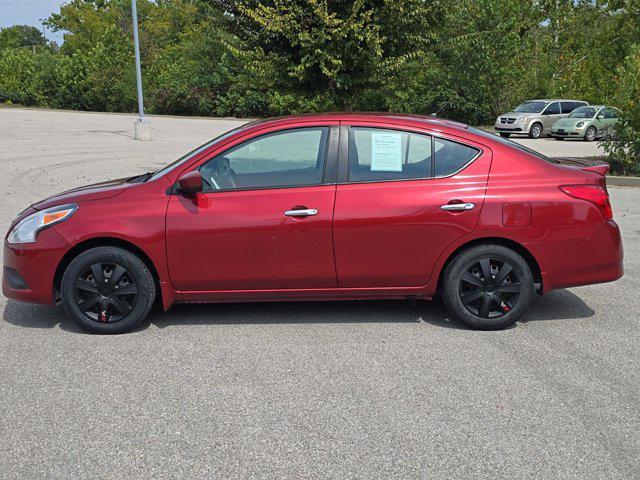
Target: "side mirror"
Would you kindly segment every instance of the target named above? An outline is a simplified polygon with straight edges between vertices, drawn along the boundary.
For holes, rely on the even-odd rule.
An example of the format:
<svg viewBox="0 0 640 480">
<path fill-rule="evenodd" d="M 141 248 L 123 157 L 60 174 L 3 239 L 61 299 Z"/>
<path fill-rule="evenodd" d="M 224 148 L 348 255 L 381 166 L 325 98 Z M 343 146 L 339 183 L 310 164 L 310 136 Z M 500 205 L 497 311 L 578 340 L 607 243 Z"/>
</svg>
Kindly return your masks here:
<svg viewBox="0 0 640 480">
<path fill-rule="evenodd" d="M 606 117 L 602 114 L 598 114 L 596 118 L 598 119 L 602 119 Z"/>
<path fill-rule="evenodd" d="M 178 180 L 178 186 L 180 191 L 187 194 L 195 194 L 203 190 L 203 182 L 202 177 L 199 171 L 195 170 L 182 175 Z"/>
</svg>

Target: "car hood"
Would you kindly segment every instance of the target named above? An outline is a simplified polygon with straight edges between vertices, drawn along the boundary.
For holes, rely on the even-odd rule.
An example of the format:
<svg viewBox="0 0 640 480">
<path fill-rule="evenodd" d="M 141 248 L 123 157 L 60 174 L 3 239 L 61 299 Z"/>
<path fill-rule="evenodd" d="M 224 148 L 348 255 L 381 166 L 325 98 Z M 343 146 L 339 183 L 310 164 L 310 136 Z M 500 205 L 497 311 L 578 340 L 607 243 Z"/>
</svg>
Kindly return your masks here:
<svg viewBox="0 0 640 480">
<path fill-rule="evenodd" d="M 47 198 L 33 204 L 32 207 L 38 210 L 58 205 L 69 203 L 75 203 L 83 201 L 87 201 L 113 197 L 121 193 L 126 189 L 133 185 L 132 183 L 127 183 L 127 178 L 122 178 L 89 185 L 66 191 Z"/>
<path fill-rule="evenodd" d="M 577 125 L 578 123 L 583 122 L 586 124 L 590 123 L 593 119 L 585 118 L 562 118 L 555 122 L 555 126 L 558 127 L 573 127 Z"/>
<path fill-rule="evenodd" d="M 538 115 L 540 114 L 532 113 L 528 113 L 511 111 L 501 115 L 500 114 L 500 118 L 518 118 Z"/>
</svg>

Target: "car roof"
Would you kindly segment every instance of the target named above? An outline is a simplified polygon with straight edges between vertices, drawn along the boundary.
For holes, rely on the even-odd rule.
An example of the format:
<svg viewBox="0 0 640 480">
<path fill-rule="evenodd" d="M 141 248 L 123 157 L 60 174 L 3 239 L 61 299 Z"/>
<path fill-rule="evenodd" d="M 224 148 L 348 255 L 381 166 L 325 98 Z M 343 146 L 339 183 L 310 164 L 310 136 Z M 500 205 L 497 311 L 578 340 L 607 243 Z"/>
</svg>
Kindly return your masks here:
<svg viewBox="0 0 640 480">
<path fill-rule="evenodd" d="M 327 113 L 304 114 L 269 118 L 257 120 L 244 125 L 244 127 L 257 127 L 274 126 L 282 124 L 286 124 L 298 121 L 342 121 L 346 122 L 353 121 L 379 121 L 402 124 L 420 124 L 423 126 L 429 126 L 437 128 L 445 127 L 460 130 L 464 130 L 468 129 L 468 125 L 463 123 L 432 116 L 413 114 L 405 114 L 385 112 L 325 112 Z"/>
<path fill-rule="evenodd" d="M 612 107 L 602 104 L 598 104 L 596 105 L 591 104 L 587 105 L 584 105 L 584 107 L 590 107 L 595 109 L 610 108 L 614 108 L 616 107 Z M 577 108 L 581 108 L 583 107 L 579 107 Z"/>
<path fill-rule="evenodd" d="M 548 103 L 557 101 L 576 102 L 585 103 L 585 105 L 588 105 L 588 102 L 582 100 L 570 99 L 560 98 L 557 98 L 553 99 L 540 99 L 528 100 L 523 103 L 532 102 L 546 102 Z"/>
</svg>

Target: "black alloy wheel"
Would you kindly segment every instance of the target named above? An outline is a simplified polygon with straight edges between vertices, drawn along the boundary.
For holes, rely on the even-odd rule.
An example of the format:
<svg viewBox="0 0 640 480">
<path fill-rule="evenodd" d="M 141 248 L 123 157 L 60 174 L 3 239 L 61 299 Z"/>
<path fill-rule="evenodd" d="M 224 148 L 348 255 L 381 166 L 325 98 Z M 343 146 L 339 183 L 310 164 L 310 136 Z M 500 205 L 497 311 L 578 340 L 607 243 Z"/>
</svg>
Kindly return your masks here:
<svg viewBox="0 0 640 480">
<path fill-rule="evenodd" d="M 148 265 L 137 255 L 121 248 L 110 246 L 103 246 L 90 249 L 81 253 L 70 262 L 63 275 L 61 284 L 62 302 L 67 312 L 74 322 L 87 331 L 98 333 L 121 333 L 129 331 L 142 321 L 149 313 L 156 297 L 156 283 Z"/>
<path fill-rule="evenodd" d="M 507 327 L 515 323 L 527 310 L 535 295 L 534 279 L 531 267 L 519 253 L 503 245 L 491 244 L 481 244 L 461 251 L 450 261 L 444 272 L 441 284 L 442 298 L 452 317 L 478 329 L 493 330 Z"/>
<path fill-rule="evenodd" d="M 132 311 L 137 299 L 138 288 L 125 267 L 114 263 L 101 262 L 90 265 L 77 279 L 75 288 L 77 306 L 90 320 L 103 323 L 107 323 L 120 321 Z"/>
<path fill-rule="evenodd" d="M 464 270 L 459 280 L 459 293 L 461 302 L 470 313 L 480 318 L 491 319 L 499 318 L 511 311 L 517 303 L 521 288 L 519 280 L 512 266 L 506 261 L 494 258 L 484 258 L 477 261 Z"/>
</svg>

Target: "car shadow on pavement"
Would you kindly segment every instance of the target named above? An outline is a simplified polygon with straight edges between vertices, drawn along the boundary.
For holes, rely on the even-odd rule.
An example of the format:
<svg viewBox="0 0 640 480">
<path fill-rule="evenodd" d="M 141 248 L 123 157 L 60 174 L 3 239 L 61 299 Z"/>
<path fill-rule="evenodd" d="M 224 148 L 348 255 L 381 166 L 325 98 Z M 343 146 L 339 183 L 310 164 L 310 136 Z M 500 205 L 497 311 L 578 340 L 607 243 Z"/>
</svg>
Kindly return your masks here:
<svg viewBox="0 0 640 480">
<path fill-rule="evenodd" d="M 462 322 L 452 319 L 441 300 L 430 301 L 384 300 L 297 302 L 195 304 L 176 305 L 169 312 L 154 311 L 150 316 L 149 322 L 160 328 L 164 328 L 179 325 L 249 324 L 361 323 L 426 323 L 445 328 L 468 329 Z M 596 314 L 581 298 L 568 290 L 557 290 L 541 298 L 536 298 L 521 322 L 529 322 L 545 320 L 571 320 L 588 318 Z"/>
<path fill-rule="evenodd" d="M 468 329 L 463 323 L 451 319 L 442 302 L 438 300 L 433 301 L 381 300 L 360 301 L 288 302 L 197 304 L 186 304 L 176 305 L 166 313 L 156 307 L 139 328 L 144 329 L 151 323 L 159 328 L 183 325 L 250 324 L 360 323 L 425 323 L 446 328 Z M 558 290 L 535 300 L 521 321 L 525 323 L 544 320 L 572 320 L 588 318 L 596 313 L 581 298 L 568 290 Z M 5 322 L 27 328 L 53 328 L 58 324 L 61 329 L 73 332 L 80 332 L 79 328 L 71 321 L 62 308 L 7 301 L 2 317 Z"/>
<path fill-rule="evenodd" d="M 545 320 L 572 320 L 589 318 L 595 315 L 595 311 L 591 308 L 578 296 L 571 291 L 566 289 L 555 290 L 541 297 L 537 295 L 529 310 L 523 317 L 522 322 Z"/>
<path fill-rule="evenodd" d="M 286 302 L 238 303 L 176 305 L 169 311 L 164 313 L 158 311 L 151 315 L 150 322 L 160 328 L 170 327 L 174 325 L 239 324 L 311 324 L 336 323 L 415 323 L 422 314 L 422 302 L 417 302 L 415 306 L 407 300 L 367 300 L 363 301 L 320 301 Z M 445 314 L 443 307 L 440 313 Z"/>
<path fill-rule="evenodd" d="M 2 318 L 5 322 L 22 327 L 29 328 L 51 329 L 59 325 L 61 329 L 72 332 L 79 333 L 83 331 L 73 323 L 62 307 L 56 307 L 18 302 L 12 300 L 8 300 L 2 313 Z"/>
</svg>

